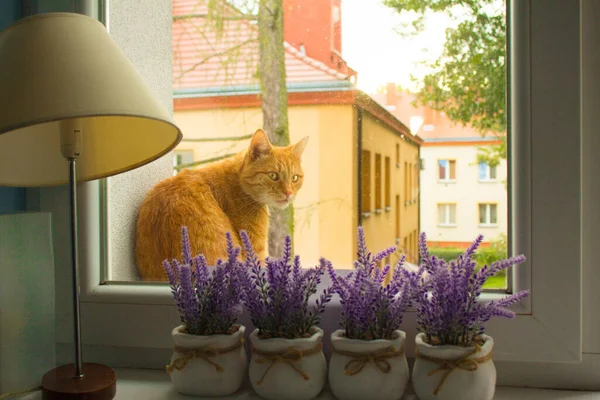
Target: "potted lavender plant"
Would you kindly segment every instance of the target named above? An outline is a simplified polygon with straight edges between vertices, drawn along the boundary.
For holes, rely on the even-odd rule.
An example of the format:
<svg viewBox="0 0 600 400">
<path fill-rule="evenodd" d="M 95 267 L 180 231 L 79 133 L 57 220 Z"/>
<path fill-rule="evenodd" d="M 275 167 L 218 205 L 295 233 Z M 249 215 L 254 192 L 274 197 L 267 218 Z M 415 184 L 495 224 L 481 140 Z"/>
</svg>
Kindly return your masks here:
<svg viewBox="0 0 600 400">
<path fill-rule="evenodd" d="M 232 394 L 240 388 L 247 371 L 247 359 L 244 343 L 245 326 L 235 323 L 243 309 L 241 293 L 242 264 L 237 258 L 241 249 L 234 248 L 231 236 L 226 234 L 228 260 L 218 260 L 215 269 L 210 273 L 203 254 L 192 258 L 187 228 L 182 227 L 182 260 L 163 261 L 182 324 L 173 329 L 172 334 L 174 349 L 170 362 L 166 368 L 172 383 L 178 392 L 188 395 L 205 396 L 222 396 Z"/>
<path fill-rule="evenodd" d="M 331 338 L 333 348 L 329 366 L 329 384 L 334 395 L 341 400 L 401 400 L 409 379 L 409 371 L 405 353 L 406 332 L 400 330 L 404 313 L 413 301 L 423 269 L 413 272 L 404 268 L 405 256 L 402 256 L 392 269 L 388 263 L 383 269 L 379 267 L 379 262 L 396 251 L 396 247 L 390 247 L 373 256 L 367 249 L 363 228 L 358 228 L 358 258 L 354 263 L 354 270 L 345 276 L 336 273 L 329 261 L 322 261 L 327 265 L 333 284 L 333 290 L 339 297 L 342 308 L 341 321 L 342 328 L 332 333 Z"/>
<path fill-rule="evenodd" d="M 426 235 L 422 233 L 418 242 L 423 266 L 428 276 L 422 280 L 416 300 L 417 310 L 417 320 L 420 332 L 416 338 L 416 358 L 412 375 L 412 385 L 420 400 L 458 400 L 468 399 L 491 400 L 495 394 L 496 371 L 492 358 L 493 338 L 485 334 L 485 323 L 491 318 L 497 316 L 512 318 L 515 314 L 508 307 L 517 303 L 529 294 L 525 290 L 485 304 L 478 301 L 483 285 L 488 277 L 517 264 L 521 263 L 526 259 L 522 255 L 495 262 L 478 270 L 473 257 L 483 238 L 479 236 L 463 254 L 453 261 L 447 262 L 429 254 L 426 243 Z"/>
<path fill-rule="evenodd" d="M 310 297 L 317 292 L 317 287 L 325 270 L 324 266 L 307 269 L 302 269 L 299 256 L 291 257 L 291 237 L 285 237 L 284 255 L 280 258 L 267 258 L 264 269 L 253 249 L 247 234 L 242 231 L 241 235 L 246 255 L 246 269 L 244 301 L 255 329 L 250 335 L 252 351 L 249 369 L 249 378 L 256 393 L 262 397 L 271 400 L 306 400 L 314 398 L 322 391 L 325 381 L 327 364 L 322 350 L 323 330 L 318 327 L 321 315 L 331 298 L 331 288 L 326 288 L 313 307 L 309 306 Z"/>
</svg>

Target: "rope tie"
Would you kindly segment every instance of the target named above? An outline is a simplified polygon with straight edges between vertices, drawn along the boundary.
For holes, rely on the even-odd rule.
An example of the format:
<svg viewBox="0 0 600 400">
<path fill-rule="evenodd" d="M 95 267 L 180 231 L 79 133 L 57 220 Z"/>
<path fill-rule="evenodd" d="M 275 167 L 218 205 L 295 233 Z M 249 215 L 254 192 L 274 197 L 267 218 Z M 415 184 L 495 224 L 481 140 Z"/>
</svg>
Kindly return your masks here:
<svg viewBox="0 0 600 400">
<path fill-rule="evenodd" d="M 471 359 L 469 357 L 481 350 L 480 346 L 476 345 L 473 350 L 463 357 L 450 360 L 429 356 L 422 354 L 417 350 L 416 353 L 416 357 L 428 361 L 438 364 L 439 367 L 429 372 L 427 376 L 433 376 L 439 372 L 443 372 L 442 378 L 434 391 L 434 395 L 438 394 L 442 386 L 448 377 L 454 370 L 459 369 L 470 372 L 476 371 L 479 365 L 492 359 L 492 351 L 485 356 Z"/>
<path fill-rule="evenodd" d="M 345 356 L 352 358 L 351 360 L 346 363 L 344 373 L 349 376 L 352 376 L 361 372 L 368 363 L 373 363 L 382 373 L 389 373 L 391 369 L 391 366 L 388 359 L 398 357 L 404 354 L 405 345 L 403 343 L 400 349 L 396 350 L 396 348 L 392 346 L 385 349 L 370 353 L 345 351 L 333 349 L 333 352 Z"/>
<path fill-rule="evenodd" d="M 176 370 L 179 371 L 183 370 L 189 362 L 195 359 L 201 359 L 214 366 L 217 372 L 223 372 L 224 370 L 221 365 L 211 359 L 211 358 L 237 350 L 243 346 L 244 342 L 244 338 L 240 336 L 240 340 L 235 344 L 226 348 L 217 348 L 213 346 L 208 346 L 197 349 L 186 349 L 179 347 L 174 347 L 174 351 L 183 354 L 183 356 L 176 359 L 171 363 L 166 366 L 166 370 L 169 374 Z"/>
<path fill-rule="evenodd" d="M 319 343 L 312 348 L 305 350 L 300 350 L 296 348 L 290 348 L 280 352 L 266 352 L 260 351 L 253 347 L 252 350 L 254 354 L 261 356 L 261 358 L 258 358 L 254 361 L 259 364 L 263 364 L 270 363 L 264 372 L 261 378 L 257 381 L 257 385 L 261 385 L 269 372 L 277 363 L 284 363 L 288 365 L 306 380 L 311 378 L 294 363 L 301 360 L 303 357 L 313 355 L 319 353 L 322 349 L 322 343 Z"/>
</svg>

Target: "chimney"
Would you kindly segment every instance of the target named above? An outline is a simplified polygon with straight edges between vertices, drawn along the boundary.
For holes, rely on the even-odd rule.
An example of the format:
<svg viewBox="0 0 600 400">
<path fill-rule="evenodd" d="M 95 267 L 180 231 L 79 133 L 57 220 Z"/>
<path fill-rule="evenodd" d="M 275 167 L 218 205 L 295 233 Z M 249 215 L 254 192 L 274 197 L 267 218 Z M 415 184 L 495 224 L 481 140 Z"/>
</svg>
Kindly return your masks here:
<svg viewBox="0 0 600 400">
<path fill-rule="evenodd" d="M 297 49 L 301 49 L 304 44 L 305 54 L 309 57 L 322 62 L 329 67 L 344 72 L 347 68 L 346 63 L 341 57 L 341 47 L 342 43 L 341 32 L 341 0 L 283 0 L 284 20 L 284 40 Z"/>
<path fill-rule="evenodd" d="M 396 84 L 391 82 L 386 84 L 386 97 L 385 104 L 388 105 L 396 105 L 397 103 L 397 99 Z"/>
</svg>

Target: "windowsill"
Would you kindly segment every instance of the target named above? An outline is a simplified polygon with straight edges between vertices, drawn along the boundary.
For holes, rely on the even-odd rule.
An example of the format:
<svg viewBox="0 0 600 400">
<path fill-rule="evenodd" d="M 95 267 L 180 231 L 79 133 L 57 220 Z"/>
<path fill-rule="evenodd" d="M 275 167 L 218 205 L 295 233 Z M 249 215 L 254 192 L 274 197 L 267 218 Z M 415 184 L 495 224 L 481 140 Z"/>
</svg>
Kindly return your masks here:
<svg viewBox="0 0 600 400">
<path fill-rule="evenodd" d="M 478 227 L 481 228 L 497 228 L 498 226 L 498 224 L 479 224 Z"/>
<path fill-rule="evenodd" d="M 454 180 L 450 180 L 438 179 L 438 183 L 446 184 L 450 183 L 451 184 L 456 183 L 456 182 L 455 178 Z"/>
<path fill-rule="evenodd" d="M 497 183 L 500 181 L 496 179 L 484 179 L 482 180 L 478 180 L 479 183 Z"/>
<path fill-rule="evenodd" d="M 365 219 L 370 217 L 373 213 L 371 212 L 362 212 L 361 214 L 362 218 L 366 218 Z"/>
<path fill-rule="evenodd" d="M 116 369 L 117 379 L 117 392 L 115 400 L 129 400 L 133 399 L 156 400 L 184 400 L 192 398 L 181 395 L 176 392 L 170 382 L 167 373 L 161 370 L 121 369 Z M 513 400 L 517 399 L 538 400 L 590 400 L 596 398 L 599 393 L 578 391 L 550 390 L 525 388 L 497 387 L 494 400 Z M 260 400 L 261 398 L 248 389 L 243 389 L 233 395 L 218 398 L 224 400 Z M 19 400 L 37 400 L 42 398 L 41 391 L 15 397 Z M 322 400 L 335 400 L 335 398 L 327 388 L 315 399 Z M 418 400 L 409 387 L 402 400 Z M 193 397 L 199 400 L 204 399 L 200 397 Z"/>
<path fill-rule="evenodd" d="M 457 227 L 457 224 L 438 224 L 437 226 L 441 228 L 453 228 Z"/>
</svg>

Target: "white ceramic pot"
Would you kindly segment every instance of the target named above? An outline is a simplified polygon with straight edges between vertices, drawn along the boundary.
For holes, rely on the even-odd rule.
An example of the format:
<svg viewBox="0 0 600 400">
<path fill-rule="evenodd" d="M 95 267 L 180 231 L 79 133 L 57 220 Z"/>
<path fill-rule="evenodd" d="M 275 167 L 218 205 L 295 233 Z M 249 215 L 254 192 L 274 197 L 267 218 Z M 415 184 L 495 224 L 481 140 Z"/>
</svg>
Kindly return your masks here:
<svg viewBox="0 0 600 400">
<path fill-rule="evenodd" d="M 409 379 L 409 371 L 404 349 L 406 338 L 405 332 L 398 330 L 394 332 L 394 339 L 390 340 L 381 339 L 368 341 L 364 340 L 350 339 L 344 337 L 344 330 L 336 330 L 331 336 L 333 350 L 329 365 L 329 385 L 336 398 L 343 400 L 401 400 Z"/>
<path fill-rule="evenodd" d="M 433 346 L 424 342 L 425 335 L 421 333 L 415 338 L 417 354 L 412 375 L 412 385 L 417 395 L 420 400 L 463 400 L 467 399 L 492 400 L 495 392 L 496 378 L 496 370 L 492 358 L 493 340 L 490 336 L 482 335 L 484 343 L 480 348 L 445 345 Z"/>
<path fill-rule="evenodd" d="M 218 335 L 204 336 L 192 335 L 185 333 L 185 327 L 181 325 L 173 329 L 172 334 L 175 348 L 167 369 L 172 383 L 176 390 L 181 394 L 199 396 L 223 396 L 232 394 L 240 388 L 247 371 L 247 357 L 244 345 L 245 326 L 240 326 L 236 332 L 230 335 Z"/>
<path fill-rule="evenodd" d="M 252 347 L 252 353 L 249 368 L 249 377 L 253 388 L 258 395 L 269 400 L 307 400 L 315 398 L 322 390 L 325 384 L 327 365 L 322 349 L 323 333 L 322 329 L 314 327 L 312 336 L 308 338 L 292 339 L 275 338 L 263 339 L 258 338 L 258 330 L 254 330 L 250 335 L 250 340 Z"/>
</svg>

